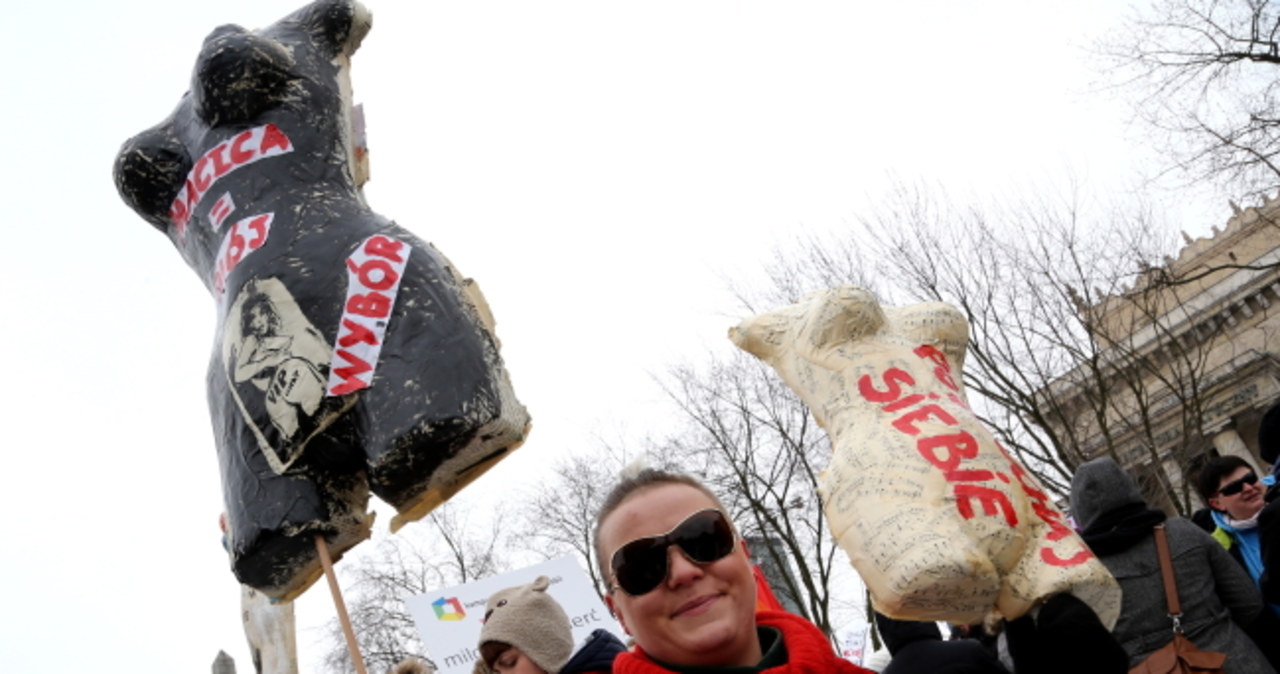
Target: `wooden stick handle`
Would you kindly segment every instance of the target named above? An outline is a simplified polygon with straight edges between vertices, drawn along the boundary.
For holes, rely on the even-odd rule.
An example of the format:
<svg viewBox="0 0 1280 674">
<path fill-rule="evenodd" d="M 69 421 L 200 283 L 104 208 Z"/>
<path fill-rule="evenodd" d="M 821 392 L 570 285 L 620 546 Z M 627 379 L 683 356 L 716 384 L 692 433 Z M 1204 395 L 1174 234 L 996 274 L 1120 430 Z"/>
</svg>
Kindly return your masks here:
<svg viewBox="0 0 1280 674">
<path fill-rule="evenodd" d="M 357 674 L 367 674 L 347 611 L 339 588 L 326 541 L 322 535 L 316 534 L 315 541 L 318 554 L 333 597 L 338 616 L 347 644 Z"/>
</svg>

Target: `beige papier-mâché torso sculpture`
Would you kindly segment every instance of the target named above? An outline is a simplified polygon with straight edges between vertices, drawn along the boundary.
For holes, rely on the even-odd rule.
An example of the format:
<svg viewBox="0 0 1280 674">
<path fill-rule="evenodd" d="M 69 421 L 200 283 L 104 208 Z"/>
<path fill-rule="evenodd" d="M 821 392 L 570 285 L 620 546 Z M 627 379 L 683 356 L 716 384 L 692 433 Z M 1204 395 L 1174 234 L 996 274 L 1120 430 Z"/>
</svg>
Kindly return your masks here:
<svg viewBox="0 0 1280 674">
<path fill-rule="evenodd" d="M 1003 448 L 969 408 L 960 376 L 968 335 L 968 324 L 960 311 L 942 302 L 883 308 L 869 292 L 849 285 L 810 294 L 797 304 L 745 320 L 729 331 L 734 343 L 771 365 L 800 397 L 833 441 L 833 456 L 818 485 L 831 532 L 869 588 L 876 609 L 890 617 L 972 624 L 985 620 L 1019 618 L 1048 596 L 1068 591 L 1088 603 L 1109 628 L 1119 615 L 1120 591 L 1113 577 L 1094 557 L 1032 475 Z"/>
</svg>

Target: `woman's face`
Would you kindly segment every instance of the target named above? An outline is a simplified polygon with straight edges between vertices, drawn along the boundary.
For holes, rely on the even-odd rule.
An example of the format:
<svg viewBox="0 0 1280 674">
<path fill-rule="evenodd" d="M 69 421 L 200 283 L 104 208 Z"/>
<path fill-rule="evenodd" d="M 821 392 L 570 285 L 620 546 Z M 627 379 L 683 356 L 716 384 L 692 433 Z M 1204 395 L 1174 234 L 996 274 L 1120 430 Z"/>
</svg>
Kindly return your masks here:
<svg viewBox="0 0 1280 674">
<path fill-rule="evenodd" d="M 517 648 L 511 646 L 501 653 L 495 660 L 492 669 L 499 674 L 547 674 L 536 665 L 530 658 Z"/>
<path fill-rule="evenodd" d="M 667 575 L 654 590 L 635 596 L 615 586 L 605 599 L 635 643 L 653 658 L 678 666 L 754 666 L 760 661 L 760 645 L 755 627 L 756 585 L 744 543 L 738 541 L 727 556 L 705 565 L 692 562 L 675 544 L 667 549 Z M 644 488 L 634 493 L 606 517 L 600 526 L 600 549 L 607 561 L 619 547 L 637 538 L 666 534 L 695 512 L 717 506 L 711 498 L 696 488 L 678 482 Z"/>
<path fill-rule="evenodd" d="M 247 330 L 249 334 L 260 336 L 266 336 L 272 331 L 272 318 L 270 310 L 263 304 L 259 303 L 251 307 L 248 313 Z"/>
<path fill-rule="evenodd" d="M 1246 520 L 1258 513 L 1265 505 L 1265 487 L 1259 479 L 1252 484 L 1243 484 L 1241 491 L 1229 495 L 1221 493 L 1222 488 L 1254 472 L 1250 467 L 1240 466 L 1234 471 L 1220 480 L 1218 493 L 1210 499 L 1210 506 L 1226 512 L 1235 520 Z"/>
</svg>

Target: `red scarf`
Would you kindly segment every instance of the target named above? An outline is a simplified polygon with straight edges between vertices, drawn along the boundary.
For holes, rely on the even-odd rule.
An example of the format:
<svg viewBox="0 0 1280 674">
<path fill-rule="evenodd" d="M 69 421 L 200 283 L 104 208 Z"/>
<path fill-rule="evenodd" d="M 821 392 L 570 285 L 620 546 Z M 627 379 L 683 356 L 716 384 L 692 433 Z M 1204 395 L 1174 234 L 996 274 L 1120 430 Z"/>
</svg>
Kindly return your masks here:
<svg viewBox="0 0 1280 674">
<path fill-rule="evenodd" d="M 762 611 L 756 614 L 756 624 L 777 629 L 786 648 L 787 664 L 763 670 L 762 674 L 873 674 L 868 671 L 837 655 L 825 635 L 813 625 L 804 619 L 786 612 L 774 611 Z M 613 661 L 613 674 L 658 674 L 672 671 L 662 667 L 645 654 L 637 645 L 634 651 L 622 653 Z"/>
</svg>

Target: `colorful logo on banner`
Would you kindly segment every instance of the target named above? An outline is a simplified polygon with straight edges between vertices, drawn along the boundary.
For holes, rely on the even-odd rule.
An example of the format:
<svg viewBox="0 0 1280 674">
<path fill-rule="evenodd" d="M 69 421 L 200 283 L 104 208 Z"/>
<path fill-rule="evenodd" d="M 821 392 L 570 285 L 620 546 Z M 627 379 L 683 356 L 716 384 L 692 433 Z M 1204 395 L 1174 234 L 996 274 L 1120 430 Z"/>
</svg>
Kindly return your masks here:
<svg viewBox="0 0 1280 674">
<path fill-rule="evenodd" d="M 438 620 L 447 621 L 458 621 L 464 619 L 466 614 L 461 604 L 456 597 L 449 598 L 441 597 L 431 604 L 435 614 Z"/>
</svg>

